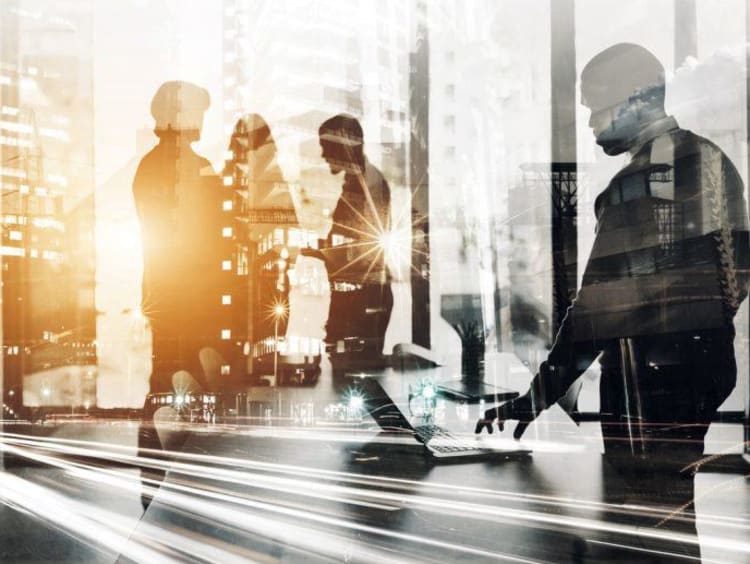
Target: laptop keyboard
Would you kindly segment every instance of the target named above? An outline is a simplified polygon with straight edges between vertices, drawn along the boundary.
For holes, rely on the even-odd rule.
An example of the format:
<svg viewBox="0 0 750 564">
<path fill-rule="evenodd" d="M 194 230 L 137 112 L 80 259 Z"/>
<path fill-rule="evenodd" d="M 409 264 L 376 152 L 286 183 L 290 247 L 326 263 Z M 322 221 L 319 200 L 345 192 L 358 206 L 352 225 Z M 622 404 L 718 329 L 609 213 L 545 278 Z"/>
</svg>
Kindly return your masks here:
<svg viewBox="0 0 750 564">
<path fill-rule="evenodd" d="M 480 451 L 477 445 L 464 439 L 460 439 L 452 435 L 437 425 L 426 425 L 415 427 L 415 432 L 420 441 L 427 445 L 429 442 L 429 449 L 439 453 L 446 454 L 474 451 Z"/>
</svg>

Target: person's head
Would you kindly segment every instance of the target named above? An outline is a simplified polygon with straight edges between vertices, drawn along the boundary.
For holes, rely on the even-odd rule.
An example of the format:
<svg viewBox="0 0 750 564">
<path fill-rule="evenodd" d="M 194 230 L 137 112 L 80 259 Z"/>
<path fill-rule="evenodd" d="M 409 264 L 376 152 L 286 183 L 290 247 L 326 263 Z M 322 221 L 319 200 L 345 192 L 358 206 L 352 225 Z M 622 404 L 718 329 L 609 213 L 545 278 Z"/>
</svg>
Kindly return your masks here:
<svg viewBox="0 0 750 564">
<path fill-rule="evenodd" d="M 248 114 L 238 119 L 233 132 L 231 144 L 237 142 L 242 144 L 251 151 L 255 151 L 265 146 L 270 145 L 275 150 L 275 143 L 270 128 L 265 120 L 258 114 Z"/>
<path fill-rule="evenodd" d="M 592 111 L 589 122 L 598 143 L 608 155 L 615 155 L 631 149 L 640 131 L 643 127 L 664 116 L 665 79 L 663 66 L 649 50 L 635 44 L 621 43 L 600 52 L 586 65 L 581 74 L 581 102 Z"/>
<path fill-rule="evenodd" d="M 203 124 L 203 117 L 210 104 L 210 96 L 207 90 L 192 83 L 181 81 L 172 81 L 162 84 L 154 96 L 151 105 L 151 113 L 155 121 L 155 134 L 162 140 L 172 137 L 177 138 L 182 142 L 190 142 L 197 141 L 200 137 Z"/>
<path fill-rule="evenodd" d="M 332 174 L 337 174 L 343 170 L 350 171 L 362 167 L 364 163 L 364 155 L 363 148 L 364 144 L 362 127 L 356 118 L 347 114 L 339 114 L 323 122 L 319 129 L 319 137 L 323 159 L 328 163 Z"/>
</svg>

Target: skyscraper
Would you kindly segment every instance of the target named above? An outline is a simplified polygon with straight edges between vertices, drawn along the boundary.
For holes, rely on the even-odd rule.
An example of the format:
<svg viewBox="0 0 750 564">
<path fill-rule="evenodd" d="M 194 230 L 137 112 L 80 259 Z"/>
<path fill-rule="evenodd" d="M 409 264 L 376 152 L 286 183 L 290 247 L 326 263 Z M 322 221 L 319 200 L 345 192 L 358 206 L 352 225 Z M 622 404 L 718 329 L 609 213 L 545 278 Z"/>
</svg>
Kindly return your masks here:
<svg viewBox="0 0 750 564">
<path fill-rule="evenodd" d="M 1 11 L 3 42 L 0 57 L 0 119 L 2 154 L 2 189 L 3 361 L 5 397 L 14 405 L 84 404 L 95 397 L 94 223 L 93 198 L 93 94 L 91 54 L 91 5 L 87 2 L 58 1 L 53 7 L 43 2 L 17 0 L 3 3 Z"/>
</svg>

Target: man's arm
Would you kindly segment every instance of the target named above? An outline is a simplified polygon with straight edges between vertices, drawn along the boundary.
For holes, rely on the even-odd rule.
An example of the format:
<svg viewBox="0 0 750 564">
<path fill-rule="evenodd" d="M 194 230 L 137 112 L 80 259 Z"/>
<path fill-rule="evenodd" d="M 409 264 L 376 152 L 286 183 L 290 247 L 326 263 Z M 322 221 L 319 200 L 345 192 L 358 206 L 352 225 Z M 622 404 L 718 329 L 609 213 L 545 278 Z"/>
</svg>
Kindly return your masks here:
<svg viewBox="0 0 750 564">
<path fill-rule="evenodd" d="M 325 246 L 325 240 L 320 238 L 319 248 L 317 249 L 309 247 L 304 247 L 300 249 L 300 254 L 303 256 L 317 259 L 322 261 L 327 264 L 326 262 L 326 258 L 322 250 Z"/>
<path fill-rule="evenodd" d="M 575 325 L 578 320 L 581 301 L 586 288 L 582 288 L 577 298 L 568 309 L 546 361 L 542 363 L 527 392 L 518 398 L 489 409 L 476 424 L 475 432 L 480 433 L 484 427 L 492 434 L 492 423 L 497 419 L 498 429 L 503 430 L 505 420 L 514 419 L 520 421 L 514 432 L 514 438 L 520 438 L 527 427 L 540 413 L 558 401 L 566 393 L 569 388 L 597 357 L 602 348 L 593 340 L 575 341 Z"/>
</svg>

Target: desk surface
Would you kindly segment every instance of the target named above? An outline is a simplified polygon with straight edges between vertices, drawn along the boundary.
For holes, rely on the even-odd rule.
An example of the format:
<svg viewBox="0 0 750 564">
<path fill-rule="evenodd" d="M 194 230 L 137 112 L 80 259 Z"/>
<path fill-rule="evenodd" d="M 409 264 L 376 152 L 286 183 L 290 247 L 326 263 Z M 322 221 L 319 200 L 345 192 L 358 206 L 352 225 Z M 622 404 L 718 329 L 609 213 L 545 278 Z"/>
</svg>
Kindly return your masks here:
<svg viewBox="0 0 750 564">
<path fill-rule="evenodd" d="M 637 491 L 599 452 L 574 441 L 533 441 L 535 454 L 488 461 L 439 464 L 425 454 L 421 446 L 407 438 L 384 435 L 371 426 L 351 428 L 290 427 L 268 426 L 191 434 L 141 522 L 144 527 L 169 527 L 185 538 L 198 539 L 212 560 L 243 559 L 278 561 L 473 561 L 558 562 L 643 561 L 644 555 L 670 561 L 665 554 L 698 544 L 690 515 L 673 513 L 685 488 L 652 473 L 647 495 Z M 747 483 L 730 476 L 698 474 L 698 523 L 704 558 L 720 556 L 723 562 L 750 561 L 750 548 L 746 539 L 750 501 Z"/>
<path fill-rule="evenodd" d="M 647 552 L 645 537 L 677 535 L 678 545 L 687 546 L 696 540 L 675 511 L 675 500 L 692 488 L 693 480 L 667 481 L 654 468 L 640 468 L 651 487 L 640 489 L 631 476 L 602 457 L 598 425 L 589 422 L 577 427 L 558 410 L 551 409 L 526 431 L 533 456 L 470 463 L 436 464 L 411 438 L 383 436 L 371 422 L 350 426 L 232 425 L 175 425 L 178 448 L 166 461 L 160 452 L 135 458 L 138 427 L 134 422 L 95 420 L 45 427 L 39 436 L 5 430 L 3 445 L 36 462 L 8 467 L 0 476 L 0 558 L 4 561 L 85 562 L 136 561 L 235 561 L 239 559 L 267 562 L 318 561 L 517 561 L 586 562 L 611 561 L 617 551 L 625 562 L 639 562 L 661 553 Z M 697 526 L 704 561 L 749 563 L 750 493 L 745 466 L 721 467 L 728 455 L 712 466 L 723 473 L 700 471 L 695 479 Z M 740 452 L 743 431 L 739 425 L 714 424 L 709 431 L 708 452 Z M 454 431 L 470 433 L 478 407 L 445 403 L 438 408 L 442 423 Z M 141 479 L 133 464 L 169 469 L 165 482 L 146 483 L 155 499 L 145 514 L 140 507 Z M 340 392 L 322 386 L 311 390 L 264 390 L 289 402 L 340 399 Z M 394 396 L 409 386 L 402 375 L 382 374 Z M 509 428 L 498 440 L 508 440 Z"/>
</svg>

